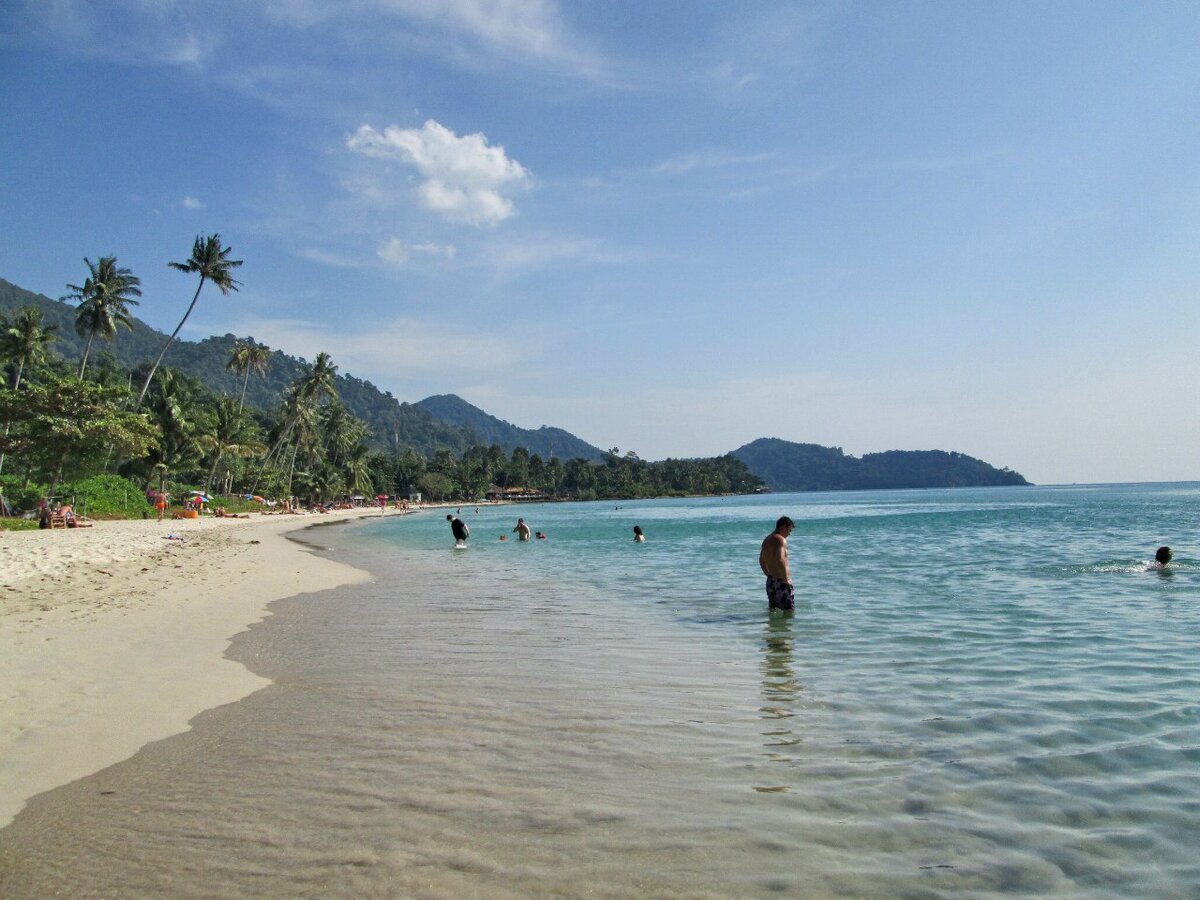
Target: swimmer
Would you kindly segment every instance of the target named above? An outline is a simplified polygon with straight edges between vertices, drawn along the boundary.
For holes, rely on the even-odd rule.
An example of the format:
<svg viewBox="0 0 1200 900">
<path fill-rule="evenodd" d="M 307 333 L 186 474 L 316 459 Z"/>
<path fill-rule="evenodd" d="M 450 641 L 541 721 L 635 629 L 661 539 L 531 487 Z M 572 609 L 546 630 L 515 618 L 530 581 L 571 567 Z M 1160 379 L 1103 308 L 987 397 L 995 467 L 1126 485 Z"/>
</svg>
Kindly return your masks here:
<svg viewBox="0 0 1200 900">
<path fill-rule="evenodd" d="M 1171 561 L 1173 557 L 1173 553 L 1170 547 L 1166 546 L 1160 546 L 1155 553 L 1155 558 L 1158 568 L 1165 568 Z"/>
<path fill-rule="evenodd" d="M 535 533 L 535 538 L 538 540 L 547 540 L 547 535 L 543 532 L 539 531 Z"/>
<path fill-rule="evenodd" d="M 634 536 L 633 541 L 637 543 L 643 543 L 646 539 L 640 525 L 634 525 L 633 530 Z"/>
</svg>

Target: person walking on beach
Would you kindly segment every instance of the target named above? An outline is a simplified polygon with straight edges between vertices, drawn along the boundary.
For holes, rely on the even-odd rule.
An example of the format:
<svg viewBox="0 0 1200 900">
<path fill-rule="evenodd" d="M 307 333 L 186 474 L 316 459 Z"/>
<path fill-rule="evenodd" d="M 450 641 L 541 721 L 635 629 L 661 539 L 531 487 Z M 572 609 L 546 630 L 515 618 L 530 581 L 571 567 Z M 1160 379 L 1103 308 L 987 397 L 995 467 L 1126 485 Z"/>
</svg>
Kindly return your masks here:
<svg viewBox="0 0 1200 900">
<path fill-rule="evenodd" d="M 466 542 L 470 535 L 469 529 L 463 521 L 450 513 L 445 518 L 450 522 L 453 535 L 454 535 L 456 548 L 465 548 Z"/>
<path fill-rule="evenodd" d="M 523 518 L 518 518 L 516 527 L 512 530 L 517 533 L 519 541 L 526 542 L 530 541 L 531 532 L 529 526 L 525 524 Z"/>
<path fill-rule="evenodd" d="M 788 561 L 787 539 L 794 529 L 794 523 L 789 517 L 783 516 L 777 520 L 774 531 L 763 540 L 760 552 L 760 567 L 766 578 L 766 591 L 770 609 L 790 611 L 794 609 L 794 593 Z"/>
</svg>

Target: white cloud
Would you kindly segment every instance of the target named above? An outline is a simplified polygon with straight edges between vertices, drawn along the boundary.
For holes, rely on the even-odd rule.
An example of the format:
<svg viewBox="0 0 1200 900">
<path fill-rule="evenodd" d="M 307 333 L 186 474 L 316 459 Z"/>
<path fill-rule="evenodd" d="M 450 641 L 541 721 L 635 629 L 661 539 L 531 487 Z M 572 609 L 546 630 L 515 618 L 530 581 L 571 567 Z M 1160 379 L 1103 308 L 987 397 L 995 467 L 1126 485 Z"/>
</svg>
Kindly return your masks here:
<svg viewBox="0 0 1200 900">
<path fill-rule="evenodd" d="M 417 190 L 422 206 L 451 220 L 477 225 L 494 225 L 514 215 L 513 203 L 502 193 L 527 184 L 530 174 L 518 161 L 508 158 L 502 146 L 490 146 L 482 132 L 461 136 L 435 121 L 429 119 L 421 129 L 405 129 L 391 125 L 381 132 L 365 124 L 347 141 L 348 149 L 372 158 L 398 160 L 413 168 L 425 179 Z"/>
<path fill-rule="evenodd" d="M 326 322 L 268 317 L 246 317 L 235 322 L 231 330 L 238 334 L 251 334 L 257 340 L 284 352 L 311 360 L 320 352 L 329 352 L 341 373 L 370 379 L 383 389 L 393 388 L 402 379 L 444 372 L 452 365 L 456 371 L 489 372 L 525 362 L 525 353 L 518 343 L 493 332 L 458 331 L 444 324 L 397 316 L 361 328 L 332 326 Z"/>
<path fill-rule="evenodd" d="M 430 242 L 418 244 L 409 244 L 397 237 L 393 237 L 376 248 L 377 256 L 384 261 L 393 265 L 402 266 L 407 264 L 414 253 L 428 255 L 444 257 L 448 259 L 453 259 L 457 252 L 454 245 L 442 245 Z"/>
<path fill-rule="evenodd" d="M 698 170 L 757 165 L 779 159 L 776 154 L 770 153 L 737 154 L 721 150 L 709 150 L 683 154 L 663 161 L 653 168 L 656 173 L 674 175 L 685 174 Z"/>
<path fill-rule="evenodd" d="M 200 200 L 193 196 L 186 195 L 181 202 L 183 207 L 187 209 L 201 209 L 204 205 Z"/>
</svg>

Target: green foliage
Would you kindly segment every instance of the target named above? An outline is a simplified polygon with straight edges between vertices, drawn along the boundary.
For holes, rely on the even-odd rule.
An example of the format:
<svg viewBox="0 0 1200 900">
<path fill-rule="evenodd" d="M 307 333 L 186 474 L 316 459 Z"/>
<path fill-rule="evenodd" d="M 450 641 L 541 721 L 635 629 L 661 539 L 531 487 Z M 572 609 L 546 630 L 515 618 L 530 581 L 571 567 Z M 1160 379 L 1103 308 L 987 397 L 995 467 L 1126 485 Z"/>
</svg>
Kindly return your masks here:
<svg viewBox="0 0 1200 900">
<path fill-rule="evenodd" d="M 155 511 L 147 500 L 143 488 L 126 478 L 117 475 L 107 474 L 93 476 L 63 484 L 58 491 L 60 496 L 69 499 L 74 498 L 77 510 L 84 512 L 91 518 L 110 519 L 140 518 Z"/>
<path fill-rule="evenodd" d="M 0 518 L 0 530 L 17 531 L 34 530 L 38 530 L 40 526 L 37 519 L 9 518 Z"/>
<path fill-rule="evenodd" d="M 28 384 L 19 391 L 0 389 L 0 419 L 10 427 L 8 433 L 0 436 L 0 452 L 12 455 L 13 460 L 53 484 L 62 476 L 71 477 L 91 474 L 102 469 L 106 457 L 112 452 L 133 456 L 144 456 L 160 437 L 156 429 L 144 416 L 126 410 L 124 393 L 117 389 L 66 378 L 51 377 L 38 384 Z"/>
<path fill-rule="evenodd" d="M 0 492 L 15 511 L 29 511 L 35 509 L 38 502 L 46 495 L 46 484 L 30 481 L 22 477 L 12 474 L 0 476 Z"/>
</svg>

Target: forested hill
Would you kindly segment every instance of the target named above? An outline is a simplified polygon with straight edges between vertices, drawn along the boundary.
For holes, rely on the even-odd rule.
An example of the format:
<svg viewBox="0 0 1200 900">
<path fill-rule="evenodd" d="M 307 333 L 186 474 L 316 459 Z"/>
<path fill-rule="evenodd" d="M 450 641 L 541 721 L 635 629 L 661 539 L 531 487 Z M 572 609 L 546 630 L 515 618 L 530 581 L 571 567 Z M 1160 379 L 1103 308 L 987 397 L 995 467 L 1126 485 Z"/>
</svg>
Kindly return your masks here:
<svg viewBox="0 0 1200 900">
<path fill-rule="evenodd" d="M 1018 473 L 1006 468 L 998 469 L 987 463 L 961 453 L 936 450 L 920 451 L 890 451 L 864 455 L 860 458 L 847 455 L 840 449 L 811 444 L 795 443 L 775 438 L 761 438 L 731 452 L 774 491 L 807 491 L 1024 485 L 1030 483 Z"/>
<path fill-rule="evenodd" d="M 404 403 L 366 381 L 350 375 L 337 375 L 338 393 L 349 411 L 372 426 L 372 443 L 379 448 L 412 447 L 426 456 L 443 448 L 459 453 L 481 441 L 472 430 L 439 421 L 416 404 Z M 229 334 L 196 342 L 176 339 L 163 362 L 199 379 L 216 393 L 236 395 L 241 391 L 241 379 L 225 368 L 236 336 Z M 52 346 L 54 353 L 69 361 L 79 361 L 86 341 L 74 331 L 75 306 L 37 294 L 0 279 L 0 314 L 11 316 L 22 306 L 32 305 L 42 310 L 44 323 L 57 326 L 57 339 Z M 113 345 L 98 341 L 93 347 L 93 359 L 99 361 L 109 352 L 123 366 L 132 370 L 154 360 L 168 337 L 135 318 L 132 332 L 121 328 Z M 277 350 L 272 355 L 264 376 L 251 375 L 246 396 L 247 405 L 264 410 L 273 409 L 280 401 L 288 385 L 300 374 L 306 362 Z M 329 349 L 337 364 L 335 346 Z"/>
<path fill-rule="evenodd" d="M 472 430 L 482 438 L 484 444 L 498 444 L 510 451 L 519 446 L 546 459 L 554 457 L 564 460 L 579 458 L 595 461 L 604 460 L 605 452 L 560 428 L 543 426 L 536 430 L 521 428 L 491 415 L 453 394 L 431 396 L 415 404 L 430 413 L 435 419 Z"/>
</svg>

